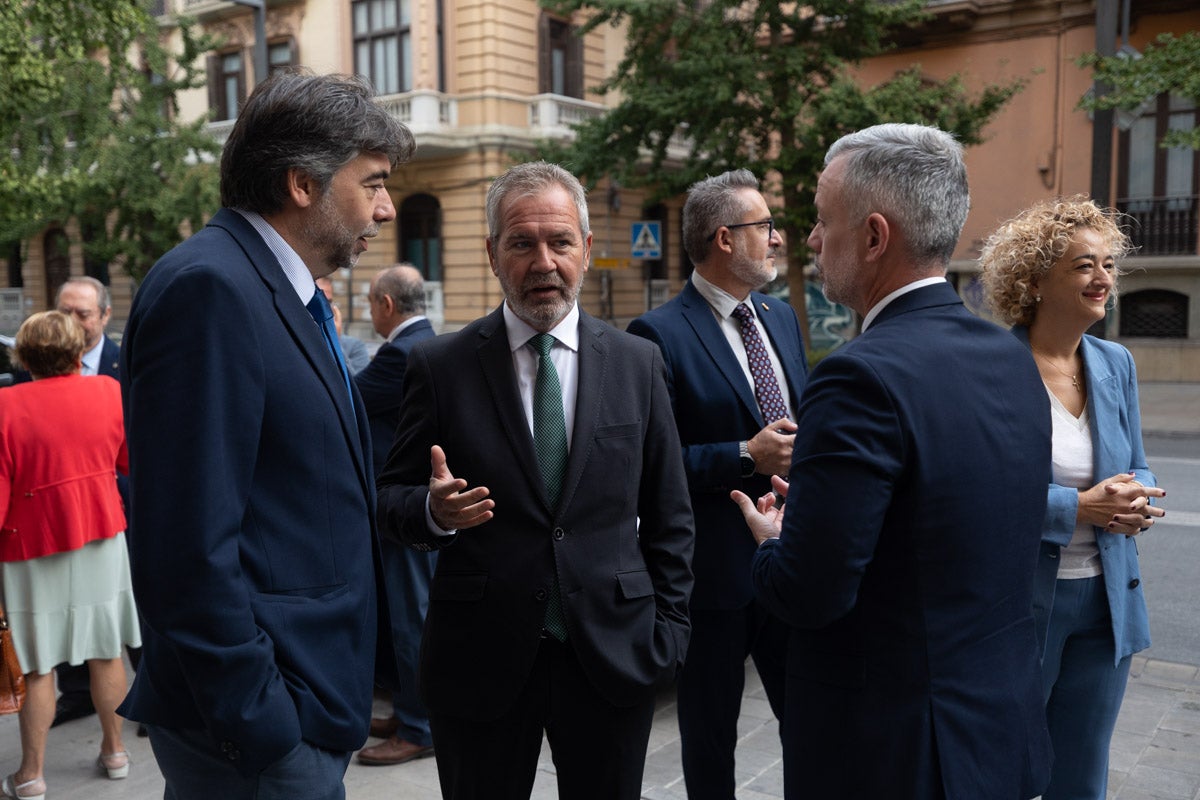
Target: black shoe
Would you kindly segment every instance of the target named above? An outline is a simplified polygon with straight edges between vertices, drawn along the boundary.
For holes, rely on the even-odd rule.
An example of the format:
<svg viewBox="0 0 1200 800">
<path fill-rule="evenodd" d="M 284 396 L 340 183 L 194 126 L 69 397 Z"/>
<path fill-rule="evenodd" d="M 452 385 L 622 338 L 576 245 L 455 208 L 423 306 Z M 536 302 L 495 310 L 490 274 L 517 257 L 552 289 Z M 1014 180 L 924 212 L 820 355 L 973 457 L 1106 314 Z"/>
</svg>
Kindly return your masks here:
<svg viewBox="0 0 1200 800">
<path fill-rule="evenodd" d="M 58 699 L 56 706 L 56 713 L 51 728 L 77 719 L 89 716 L 96 712 L 90 696 L 76 697 L 65 695 Z"/>
<path fill-rule="evenodd" d="M 136 735 L 141 738 L 145 738 L 148 737 L 148 731 L 144 724 L 139 723 L 137 727 Z"/>
</svg>

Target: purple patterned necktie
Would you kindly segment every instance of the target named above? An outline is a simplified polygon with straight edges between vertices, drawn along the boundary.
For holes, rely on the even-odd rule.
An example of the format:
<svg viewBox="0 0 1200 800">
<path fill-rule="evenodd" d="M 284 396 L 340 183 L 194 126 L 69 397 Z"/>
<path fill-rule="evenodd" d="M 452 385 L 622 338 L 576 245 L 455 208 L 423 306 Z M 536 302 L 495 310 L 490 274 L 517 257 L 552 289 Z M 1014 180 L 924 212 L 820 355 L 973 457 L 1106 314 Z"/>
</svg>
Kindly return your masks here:
<svg viewBox="0 0 1200 800">
<path fill-rule="evenodd" d="M 741 303 L 733 310 L 733 316 L 739 320 L 742 337 L 751 373 L 753 377 L 755 394 L 765 422 L 769 424 L 789 415 L 768 354 L 756 326 L 753 313 L 745 303 Z"/>
</svg>

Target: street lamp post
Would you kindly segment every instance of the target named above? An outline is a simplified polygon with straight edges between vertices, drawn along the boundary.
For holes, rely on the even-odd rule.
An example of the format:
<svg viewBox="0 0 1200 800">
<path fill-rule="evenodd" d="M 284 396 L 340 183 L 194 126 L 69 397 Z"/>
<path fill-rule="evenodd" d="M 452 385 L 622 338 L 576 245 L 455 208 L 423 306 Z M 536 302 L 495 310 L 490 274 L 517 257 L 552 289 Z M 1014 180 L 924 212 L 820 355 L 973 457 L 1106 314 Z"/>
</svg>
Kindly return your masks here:
<svg viewBox="0 0 1200 800">
<path fill-rule="evenodd" d="M 261 83 L 267 78 L 268 67 L 267 62 L 267 46 L 265 25 L 266 11 L 266 0 L 230 0 L 235 4 L 254 8 L 255 26 L 254 65 L 254 85 Z"/>
</svg>

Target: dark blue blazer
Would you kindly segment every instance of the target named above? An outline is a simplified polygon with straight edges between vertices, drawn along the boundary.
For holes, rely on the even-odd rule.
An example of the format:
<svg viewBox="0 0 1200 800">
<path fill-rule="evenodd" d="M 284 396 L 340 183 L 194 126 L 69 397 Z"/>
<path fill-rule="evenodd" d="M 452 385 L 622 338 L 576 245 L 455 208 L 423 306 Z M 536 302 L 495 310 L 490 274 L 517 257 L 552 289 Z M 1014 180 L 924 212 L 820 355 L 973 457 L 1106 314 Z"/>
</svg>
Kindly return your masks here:
<svg viewBox="0 0 1200 800">
<path fill-rule="evenodd" d="M 708 303 L 689 279 L 678 296 L 629 323 L 628 331 L 658 344 L 667 369 L 667 383 L 680 436 L 691 501 L 696 522 L 696 543 L 693 567 L 697 580 L 690 607 L 700 609 L 733 609 L 745 607 L 753 598 L 749 567 L 756 546 L 737 507 L 729 501 L 729 491 L 737 488 L 755 499 L 771 489 L 768 476 L 757 475 L 742 479 L 738 444 L 755 436 L 765 425 L 752 389 Z M 761 324 L 780 360 L 794 407 L 798 402 L 807 377 L 806 355 L 796 314 L 787 303 L 755 291 L 750 296 Z"/>
<path fill-rule="evenodd" d="M 375 473 L 382 470 L 394 438 L 403 396 L 404 377 L 410 351 L 416 343 L 436 335 L 428 319 L 421 319 L 406 327 L 391 341 L 381 345 L 371 362 L 353 377 L 362 398 L 370 425 Z"/>
<path fill-rule="evenodd" d="M 386 631 L 367 424 L 360 397 L 353 404 L 321 333 L 262 239 L 239 213 L 221 209 L 205 228 L 168 253 L 151 269 L 135 297 L 121 349 L 121 371 L 131 467 L 131 558 L 135 593 L 143 621 L 144 651 L 134 684 L 119 713 L 128 718 L 166 727 L 203 729 L 240 770 L 251 776 L 283 756 L 301 740 L 334 751 L 352 751 L 364 742 L 370 717 L 379 628 Z M 392 648 L 384 646 L 380 667 L 387 676 Z"/>
<path fill-rule="evenodd" d="M 119 380 L 119 363 L 120 347 L 106 335 L 103 338 L 103 344 L 97 374 L 102 375 L 106 375 Z"/>
<path fill-rule="evenodd" d="M 760 599 L 791 626 L 784 721 L 785 797 L 888 798 L 892 800 L 939 797 L 1006 800 L 1036 796 L 1048 783 L 1050 756 L 1031 599 L 1050 469 L 1050 425 L 1047 395 L 1029 353 L 1008 332 L 967 312 L 949 283 L 919 288 L 892 301 L 864 333 L 834 352 L 815 367 L 802 398 L 782 536 L 763 544 L 754 560 L 754 584 Z"/>
</svg>

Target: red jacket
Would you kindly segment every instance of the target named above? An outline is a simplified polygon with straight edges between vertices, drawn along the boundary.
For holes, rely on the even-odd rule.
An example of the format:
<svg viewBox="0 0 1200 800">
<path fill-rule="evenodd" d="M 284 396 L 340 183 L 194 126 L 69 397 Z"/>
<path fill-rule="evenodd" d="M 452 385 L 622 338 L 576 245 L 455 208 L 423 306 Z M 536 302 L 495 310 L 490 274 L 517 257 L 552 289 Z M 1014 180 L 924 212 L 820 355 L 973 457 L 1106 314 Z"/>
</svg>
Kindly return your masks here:
<svg viewBox="0 0 1200 800">
<path fill-rule="evenodd" d="M 128 464 L 119 383 L 110 377 L 70 375 L 27 382 L 0 392 L 0 562 L 21 561 L 79 548 L 91 541 L 110 537 L 125 529 L 126 520 L 115 478 L 116 471 L 128 472 Z"/>
</svg>

